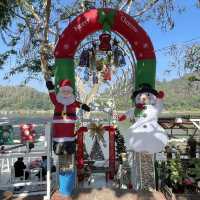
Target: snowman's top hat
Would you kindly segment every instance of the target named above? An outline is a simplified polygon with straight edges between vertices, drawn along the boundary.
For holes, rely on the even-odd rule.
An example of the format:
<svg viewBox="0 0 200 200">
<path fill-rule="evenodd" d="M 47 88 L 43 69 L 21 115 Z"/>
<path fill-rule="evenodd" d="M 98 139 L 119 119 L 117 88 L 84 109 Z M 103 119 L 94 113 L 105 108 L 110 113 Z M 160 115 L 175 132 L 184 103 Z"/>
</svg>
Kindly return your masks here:
<svg viewBox="0 0 200 200">
<path fill-rule="evenodd" d="M 139 84 L 139 89 L 133 92 L 132 97 L 133 100 L 138 94 L 143 93 L 151 93 L 155 95 L 156 97 L 158 94 L 158 92 L 154 89 L 151 87 L 151 85 L 144 83 L 140 85 Z"/>
</svg>

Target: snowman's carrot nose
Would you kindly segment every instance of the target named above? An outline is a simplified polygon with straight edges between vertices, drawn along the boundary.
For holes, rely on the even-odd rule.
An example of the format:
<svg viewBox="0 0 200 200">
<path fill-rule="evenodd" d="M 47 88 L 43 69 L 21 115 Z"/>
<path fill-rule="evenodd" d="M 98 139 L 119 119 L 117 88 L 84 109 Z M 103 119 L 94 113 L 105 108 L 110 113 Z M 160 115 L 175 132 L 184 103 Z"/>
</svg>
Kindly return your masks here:
<svg viewBox="0 0 200 200">
<path fill-rule="evenodd" d="M 144 101 L 148 98 L 144 97 L 143 96 L 142 101 Z"/>
</svg>

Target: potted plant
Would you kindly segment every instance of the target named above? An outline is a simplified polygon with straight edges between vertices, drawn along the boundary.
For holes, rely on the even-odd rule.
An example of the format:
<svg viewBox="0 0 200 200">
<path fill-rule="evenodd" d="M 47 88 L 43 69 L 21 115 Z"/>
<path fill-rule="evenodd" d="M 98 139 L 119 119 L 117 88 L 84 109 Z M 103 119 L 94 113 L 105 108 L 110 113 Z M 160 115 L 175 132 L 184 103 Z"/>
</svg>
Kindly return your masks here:
<svg viewBox="0 0 200 200">
<path fill-rule="evenodd" d="M 183 168 L 182 167 L 181 160 L 178 158 L 174 159 L 172 159 L 167 161 L 167 174 L 166 181 L 168 186 L 172 188 L 173 192 L 178 193 L 182 193 L 184 190 L 183 184 L 182 183 L 184 176 Z"/>
</svg>

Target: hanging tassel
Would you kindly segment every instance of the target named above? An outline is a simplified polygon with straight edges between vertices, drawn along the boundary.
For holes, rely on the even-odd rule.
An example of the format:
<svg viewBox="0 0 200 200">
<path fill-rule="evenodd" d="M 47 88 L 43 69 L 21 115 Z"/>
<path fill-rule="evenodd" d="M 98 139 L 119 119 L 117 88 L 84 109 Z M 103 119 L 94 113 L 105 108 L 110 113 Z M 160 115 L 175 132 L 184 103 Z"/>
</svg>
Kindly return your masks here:
<svg viewBox="0 0 200 200">
<path fill-rule="evenodd" d="M 111 79 L 111 69 L 107 66 L 105 65 L 103 73 L 103 79 L 106 81 L 110 81 Z"/>
<path fill-rule="evenodd" d="M 83 77 L 85 81 L 88 81 L 89 79 L 89 69 L 87 68 L 85 68 L 84 73 L 84 77 Z"/>
<path fill-rule="evenodd" d="M 93 84 L 98 84 L 98 78 L 95 71 L 94 73 L 93 71 Z"/>
<path fill-rule="evenodd" d="M 123 54 L 123 52 L 121 56 L 120 55 L 119 65 L 121 66 L 125 66 L 126 64 L 125 58 Z"/>
<path fill-rule="evenodd" d="M 81 53 L 80 57 L 79 66 L 82 67 L 89 67 L 89 50 L 85 50 L 85 48 Z"/>
</svg>

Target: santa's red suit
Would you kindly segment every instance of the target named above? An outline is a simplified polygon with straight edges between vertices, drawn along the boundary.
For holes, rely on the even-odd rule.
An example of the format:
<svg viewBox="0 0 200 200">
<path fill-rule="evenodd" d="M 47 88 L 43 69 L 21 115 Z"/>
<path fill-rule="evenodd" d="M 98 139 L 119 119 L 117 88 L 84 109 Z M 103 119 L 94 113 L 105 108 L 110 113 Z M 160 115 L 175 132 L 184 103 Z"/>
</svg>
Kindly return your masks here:
<svg viewBox="0 0 200 200">
<path fill-rule="evenodd" d="M 75 100 L 75 98 L 73 94 L 73 90 L 71 86 L 71 84 L 69 80 L 62 80 L 59 85 L 59 90 L 57 94 L 55 92 L 54 87 L 52 82 L 50 81 L 47 82 L 47 87 L 49 90 L 49 94 L 51 101 L 54 105 L 55 106 L 53 120 L 53 141 L 57 143 L 61 143 L 64 144 L 64 148 L 63 146 L 59 147 L 59 149 L 63 149 L 63 148 L 67 149 L 72 148 L 70 143 L 71 142 L 75 141 L 76 138 L 75 133 L 75 123 L 77 118 L 76 115 L 76 110 L 77 108 L 81 108 L 87 111 L 89 111 L 90 110 L 88 106 L 79 102 Z M 62 95 L 63 90 L 66 96 L 66 91 L 67 93 L 67 98 Z"/>
<path fill-rule="evenodd" d="M 55 92 L 50 92 L 49 94 L 52 102 L 55 106 L 53 120 L 53 140 L 59 142 L 70 141 L 74 141 L 75 139 L 74 130 L 75 126 L 75 122 L 77 118 L 76 115 L 76 108 L 80 108 L 80 102 L 76 101 L 69 105 L 65 105 L 60 103 L 57 101 Z"/>
</svg>

